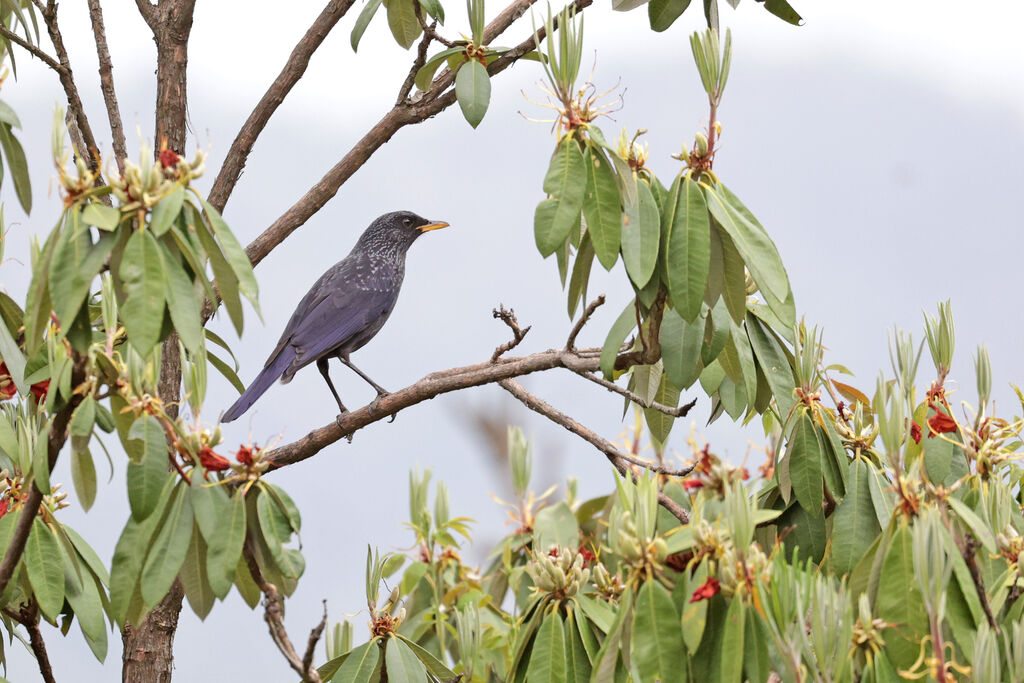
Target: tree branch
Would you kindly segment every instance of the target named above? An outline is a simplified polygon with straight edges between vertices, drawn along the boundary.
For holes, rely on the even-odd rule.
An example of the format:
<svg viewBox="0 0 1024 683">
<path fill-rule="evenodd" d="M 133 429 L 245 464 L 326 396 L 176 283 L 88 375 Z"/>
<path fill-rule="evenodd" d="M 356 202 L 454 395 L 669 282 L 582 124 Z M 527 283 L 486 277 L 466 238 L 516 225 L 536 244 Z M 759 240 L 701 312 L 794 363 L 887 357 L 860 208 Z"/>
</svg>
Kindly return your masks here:
<svg viewBox="0 0 1024 683">
<path fill-rule="evenodd" d="M 217 209 L 222 212 L 244 168 L 247 159 L 256 141 L 271 117 L 306 71 L 311 57 L 337 23 L 354 4 L 354 0 L 331 0 L 296 45 L 283 69 L 260 100 L 240 130 L 230 148 L 207 199 Z"/>
<path fill-rule="evenodd" d="M 491 362 L 497 362 L 500 356 L 516 347 L 521 342 L 532 327 L 531 325 L 521 330 L 513 310 L 509 309 L 505 309 L 504 305 L 499 305 L 499 309 L 494 309 L 493 314 L 493 318 L 501 320 L 510 328 L 513 334 L 513 339 L 497 347 L 491 357 Z"/>
<path fill-rule="evenodd" d="M 430 42 L 435 39 L 444 40 L 433 31 L 438 22 L 434 21 L 429 27 L 424 21 L 420 5 L 417 1 L 415 5 L 415 11 L 423 30 L 423 36 L 419 43 L 416 56 L 408 74 L 400 89 L 395 106 L 401 106 L 408 98 L 414 84 L 417 73 L 425 63 Z"/>
<path fill-rule="evenodd" d="M 60 75 L 63 71 L 62 65 L 47 53 L 40 48 L 30 43 L 5 26 L 0 23 L 0 35 L 11 42 L 18 45 L 35 57 L 39 58 L 41 61 Z"/>
<path fill-rule="evenodd" d="M 112 144 L 116 162 L 120 173 L 124 176 L 124 160 L 127 155 L 126 140 L 112 75 L 112 64 L 106 39 L 102 10 L 99 0 L 88 0 L 91 22 L 98 53 L 100 83 L 112 136 Z"/>
<path fill-rule="evenodd" d="M 326 625 L 326 604 L 322 620 L 311 632 L 305 656 L 301 659 L 291 642 L 283 621 L 284 611 L 283 601 L 276 586 L 265 579 L 257 562 L 252 547 L 251 537 L 247 536 L 243 550 L 243 554 L 252 578 L 264 595 L 265 619 L 272 639 L 293 670 L 299 674 L 303 681 L 310 683 L 321 683 L 321 679 L 317 670 L 312 665 L 313 654 L 316 644 Z"/>
<path fill-rule="evenodd" d="M 35 656 L 44 683 L 56 683 L 43 637 L 39 627 L 39 616 L 37 603 L 33 600 L 29 604 L 21 606 L 20 611 L 9 607 L 4 607 L 4 613 L 25 627 L 29 635 L 31 648 Z"/>
<path fill-rule="evenodd" d="M 544 416 L 590 443 L 603 453 L 624 478 L 628 476 L 635 480 L 635 475 L 625 463 L 630 463 L 652 471 L 673 476 L 684 476 L 692 470 L 693 466 L 677 472 L 664 470 L 661 466 L 639 460 L 622 452 L 611 442 L 605 439 L 575 420 L 527 391 L 519 384 L 512 380 L 501 380 L 499 385 L 523 403 L 528 408 Z M 689 523 L 688 512 L 680 505 L 663 493 L 658 493 L 658 502 L 684 525 Z"/>
<path fill-rule="evenodd" d="M 68 110 L 73 116 L 82 135 L 86 149 L 77 152 L 87 160 L 90 169 L 95 172 L 99 170 L 100 166 L 99 150 L 76 86 L 73 76 L 67 51 L 64 45 L 57 21 L 57 3 L 49 3 L 41 13 L 61 68 L 57 73 L 66 95 L 68 102 Z"/>
<path fill-rule="evenodd" d="M 455 92 L 450 87 L 454 79 L 447 69 L 435 78 L 429 91 L 415 104 L 402 104 L 391 109 L 313 187 L 247 246 L 246 251 L 254 266 L 325 205 L 348 179 L 384 144 L 399 130 L 406 125 L 415 124 L 435 116 L 455 102 Z M 535 0 L 518 0 L 507 7 L 484 29 L 484 41 L 486 45 L 503 32 L 532 5 Z M 487 66 L 492 76 L 506 69 L 536 46 L 535 40 L 532 36 Z M 576 0 L 573 5 L 579 10 L 589 6 L 593 0 Z"/>
<path fill-rule="evenodd" d="M 966 533 L 962 542 L 957 543 L 967 566 L 989 625 L 994 631 L 999 632 L 999 627 L 995 619 L 989 602 L 980 570 L 975 557 L 975 552 L 982 545 L 972 534 Z"/>
<path fill-rule="evenodd" d="M 671 407 L 653 401 L 649 402 L 642 397 L 629 390 L 590 372 L 575 371 L 578 375 L 606 388 L 611 391 L 627 398 L 631 401 L 643 407 L 655 410 L 675 418 L 686 416 L 696 403 L 696 399 L 677 407 Z"/>
<path fill-rule="evenodd" d="M 580 318 L 572 329 L 566 343 L 565 349 L 572 352 L 575 347 L 576 338 L 598 307 L 605 303 L 605 295 L 601 294 L 587 306 Z"/>
</svg>

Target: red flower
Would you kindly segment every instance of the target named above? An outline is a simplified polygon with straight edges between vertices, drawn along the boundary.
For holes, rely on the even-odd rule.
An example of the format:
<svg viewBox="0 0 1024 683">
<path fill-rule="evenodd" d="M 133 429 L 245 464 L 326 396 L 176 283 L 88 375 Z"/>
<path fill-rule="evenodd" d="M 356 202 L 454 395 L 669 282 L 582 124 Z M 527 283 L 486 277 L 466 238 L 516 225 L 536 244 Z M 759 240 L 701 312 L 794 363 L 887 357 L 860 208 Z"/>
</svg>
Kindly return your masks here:
<svg viewBox="0 0 1024 683">
<path fill-rule="evenodd" d="M 921 426 L 916 423 L 916 421 L 911 423 L 911 436 L 915 442 L 915 443 L 920 444 L 922 436 Z"/>
<path fill-rule="evenodd" d="M 557 546 L 552 546 L 548 553 L 548 557 L 557 558 L 560 554 L 560 548 Z"/>
<path fill-rule="evenodd" d="M 681 483 L 686 491 L 703 488 L 704 484 L 701 480 L 695 479 L 687 479 Z"/>
<path fill-rule="evenodd" d="M 717 579 L 709 577 L 705 583 L 695 590 L 689 602 L 691 603 L 698 602 L 702 600 L 709 599 L 720 592 L 720 585 Z"/>
<path fill-rule="evenodd" d="M 172 168 L 177 165 L 181 158 L 177 153 L 170 149 L 165 148 L 160 151 L 159 158 L 159 162 L 164 169 Z"/>
<path fill-rule="evenodd" d="M 935 415 L 928 419 L 928 424 L 930 428 L 929 438 L 933 438 L 936 434 L 945 433 L 949 433 L 957 431 L 957 423 L 951 416 L 937 411 Z"/>
<path fill-rule="evenodd" d="M 0 519 L 9 511 L 10 503 L 9 499 L 5 498 L 2 500 L 0 500 Z"/>
<path fill-rule="evenodd" d="M 583 558 L 585 563 L 590 564 L 596 559 L 595 555 L 591 551 L 584 547 L 580 547 L 578 552 Z"/>
<path fill-rule="evenodd" d="M 35 396 L 38 405 L 40 404 L 45 400 L 50 383 L 50 379 L 46 379 L 30 386 L 31 393 Z"/>
<path fill-rule="evenodd" d="M 202 465 L 207 471 L 220 471 L 227 470 L 230 466 L 230 462 L 224 457 L 214 452 L 210 447 L 206 446 L 200 451 L 199 458 Z"/>
<path fill-rule="evenodd" d="M 0 400 L 6 400 L 12 398 L 17 392 L 17 391 L 5 362 L 0 362 Z"/>
<path fill-rule="evenodd" d="M 253 455 L 254 449 L 250 449 L 249 447 L 242 445 L 236 453 L 236 458 L 238 462 L 247 466 L 251 466 L 253 463 Z"/>
</svg>

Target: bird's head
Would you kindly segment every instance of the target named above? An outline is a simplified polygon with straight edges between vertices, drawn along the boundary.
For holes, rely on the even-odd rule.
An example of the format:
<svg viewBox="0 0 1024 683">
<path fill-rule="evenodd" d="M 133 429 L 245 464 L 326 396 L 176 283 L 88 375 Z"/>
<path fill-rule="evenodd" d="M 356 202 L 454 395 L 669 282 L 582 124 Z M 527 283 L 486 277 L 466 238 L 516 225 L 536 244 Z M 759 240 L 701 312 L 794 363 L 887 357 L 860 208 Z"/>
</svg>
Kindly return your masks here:
<svg viewBox="0 0 1024 683">
<path fill-rule="evenodd" d="M 381 247 L 390 246 L 397 246 L 401 250 L 407 249 L 419 236 L 425 232 L 446 227 L 449 223 L 429 220 L 409 211 L 397 211 L 382 215 L 371 224 L 362 237 L 360 241 L 368 241 Z"/>
</svg>

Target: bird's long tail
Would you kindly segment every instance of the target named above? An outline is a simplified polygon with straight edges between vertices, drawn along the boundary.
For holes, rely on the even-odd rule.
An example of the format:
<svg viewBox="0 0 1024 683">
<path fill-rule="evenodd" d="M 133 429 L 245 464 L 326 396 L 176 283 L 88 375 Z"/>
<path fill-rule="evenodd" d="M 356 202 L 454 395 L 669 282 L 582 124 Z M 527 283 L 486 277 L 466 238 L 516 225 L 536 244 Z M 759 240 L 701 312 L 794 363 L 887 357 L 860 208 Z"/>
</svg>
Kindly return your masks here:
<svg viewBox="0 0 1024 683">
<path fill-rule="evenodd" d="M 272 362 L 268 363 L 246 390 L 224 414 L 221 419 L 222 423 L 233 421 L 246 412 L 270 387 L 274 382 L 278 380 L 293 360 L 294 354 L 286 348 L 274 358 Z"/>
</svg>

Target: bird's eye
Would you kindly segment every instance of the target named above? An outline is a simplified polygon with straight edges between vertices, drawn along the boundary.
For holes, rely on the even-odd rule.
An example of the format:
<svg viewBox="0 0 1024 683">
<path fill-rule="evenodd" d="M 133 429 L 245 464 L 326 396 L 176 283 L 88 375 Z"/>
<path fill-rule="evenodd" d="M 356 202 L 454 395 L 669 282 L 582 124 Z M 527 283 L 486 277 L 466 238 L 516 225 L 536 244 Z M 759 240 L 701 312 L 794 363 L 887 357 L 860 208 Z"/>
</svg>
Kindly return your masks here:
<svg viewBox="0 0 1024 683">
<path fill-rule="evenodd" d="M 403 222 L 406 227 L 410 227 L 411 225 L 411 220 L 407 218 L 406 217 Z"/>
</svg>

